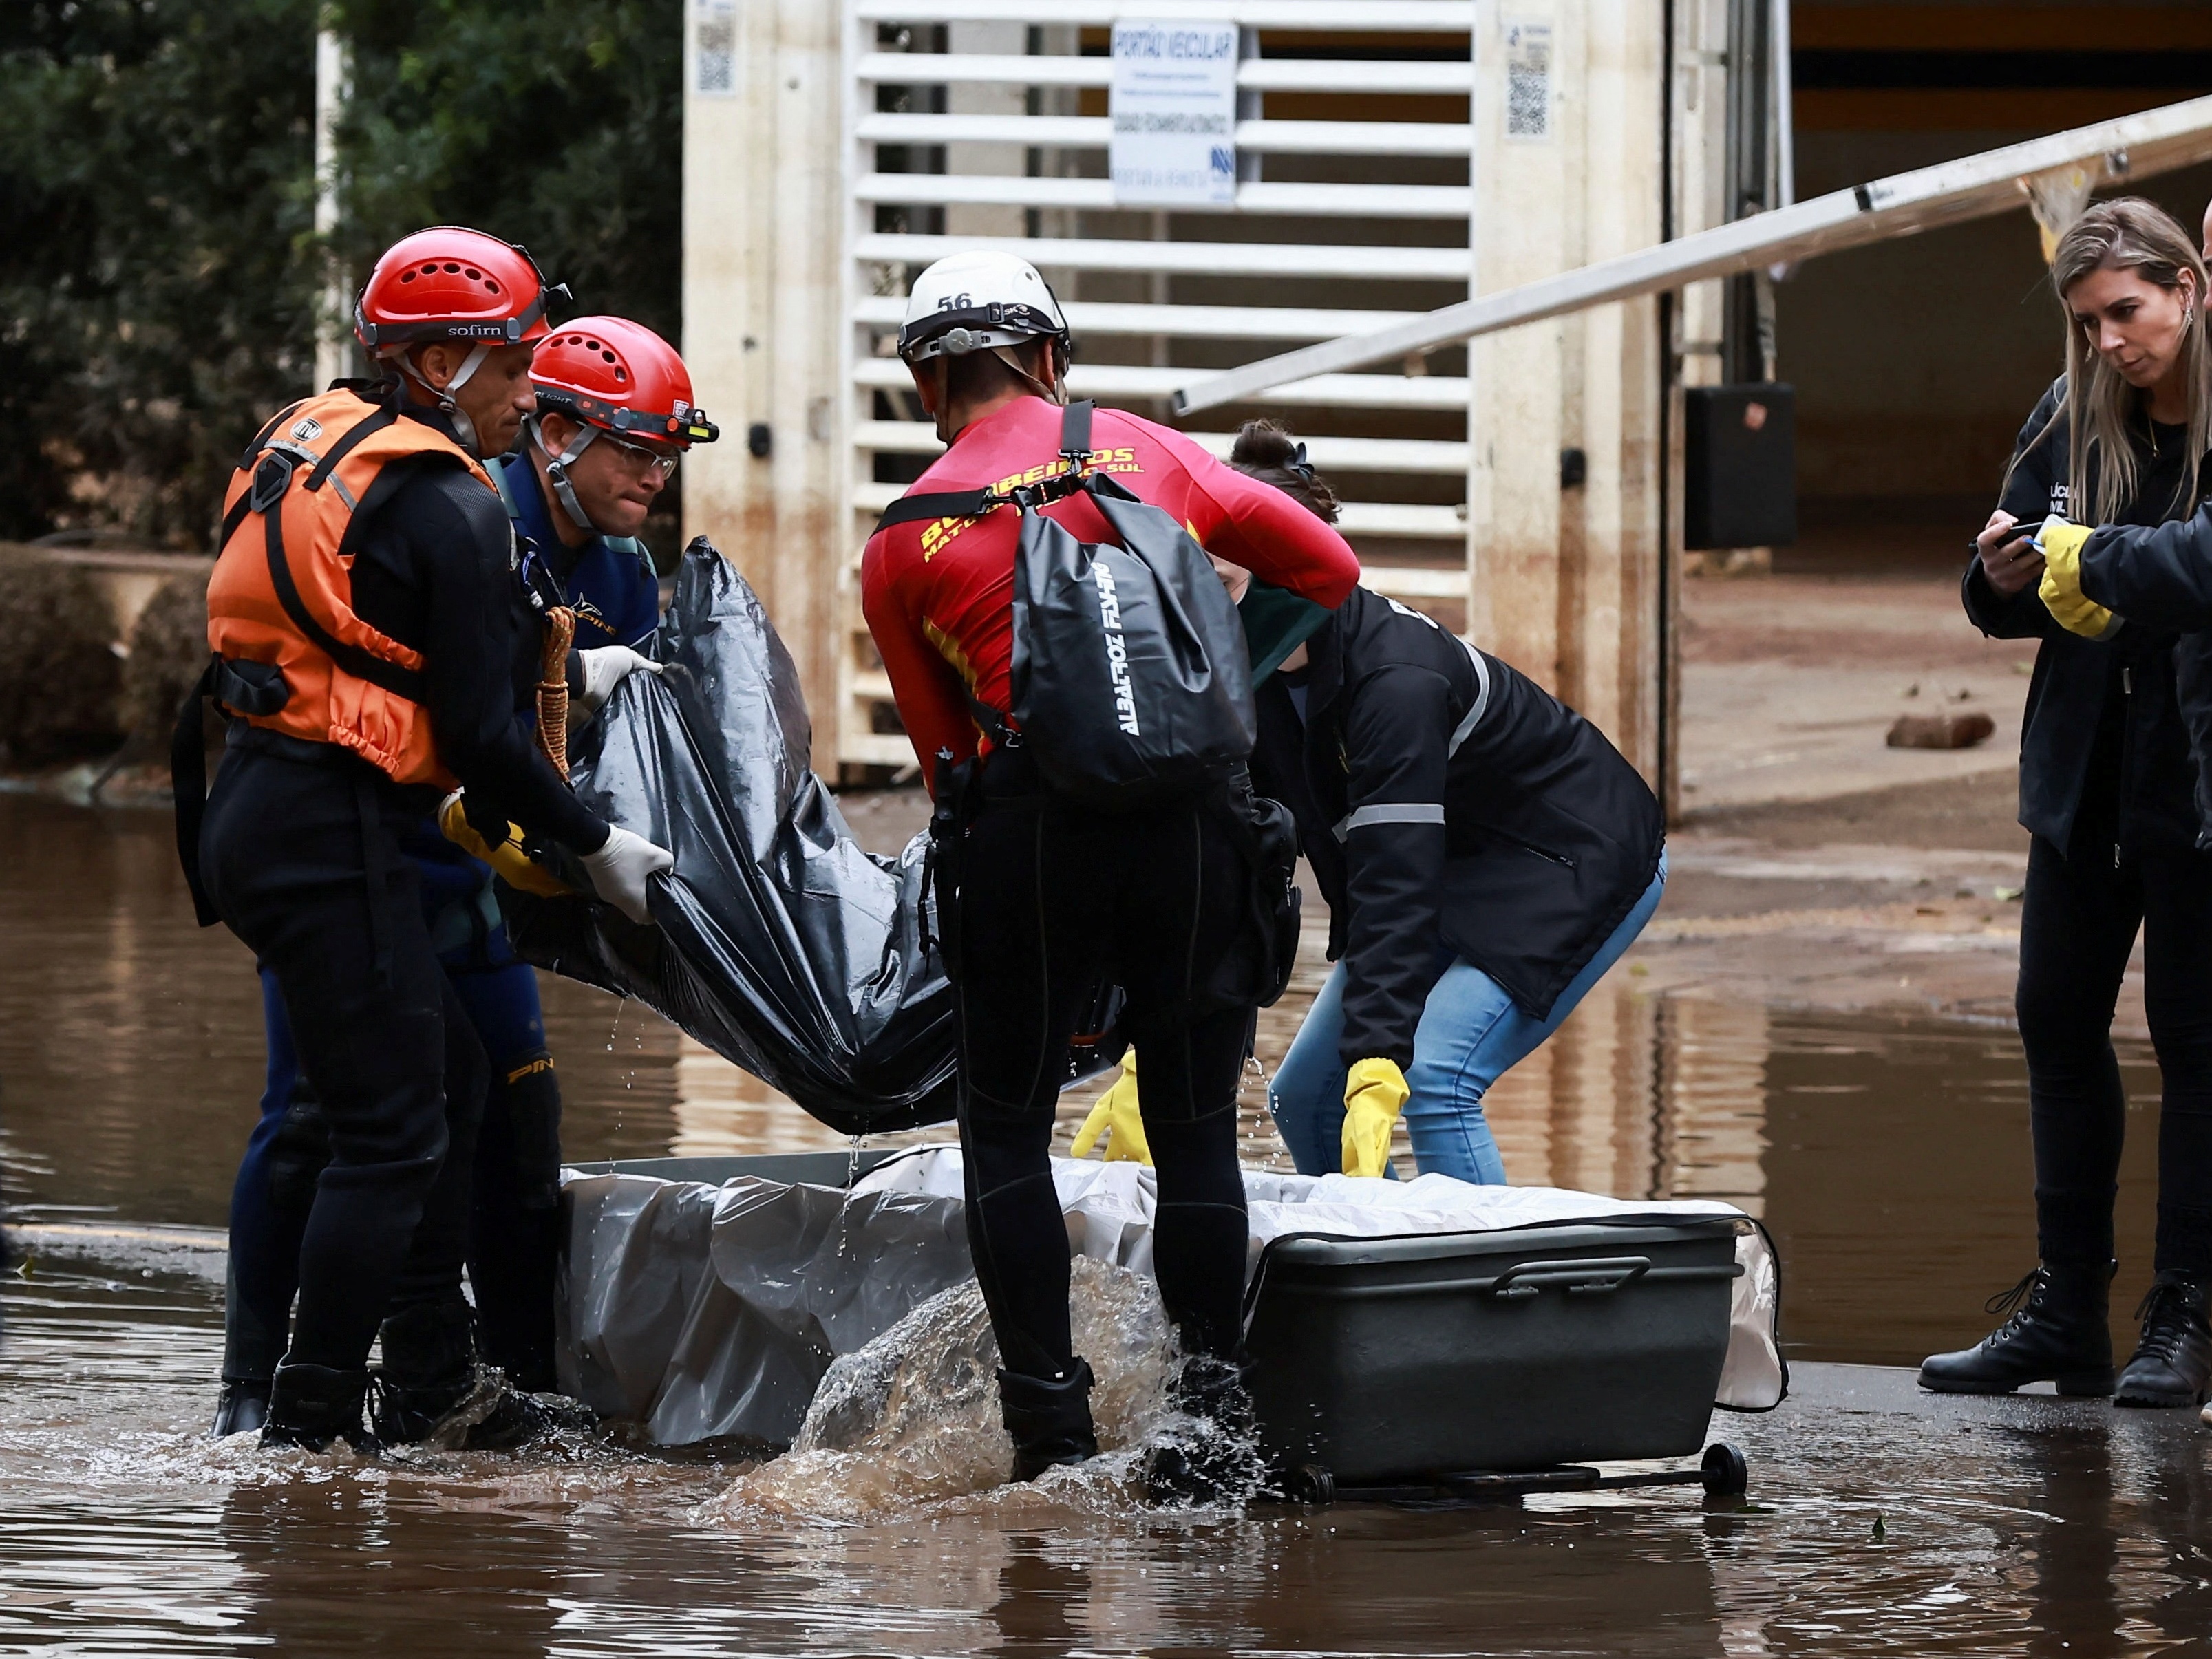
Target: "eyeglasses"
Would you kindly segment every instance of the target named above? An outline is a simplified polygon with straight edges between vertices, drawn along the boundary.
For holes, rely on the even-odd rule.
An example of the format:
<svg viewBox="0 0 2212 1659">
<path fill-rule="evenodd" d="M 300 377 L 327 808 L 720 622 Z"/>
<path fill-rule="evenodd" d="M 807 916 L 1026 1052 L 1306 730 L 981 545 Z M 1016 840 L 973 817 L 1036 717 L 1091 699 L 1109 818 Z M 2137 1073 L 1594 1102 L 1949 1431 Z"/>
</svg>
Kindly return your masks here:
<svg viewBox="0 0 2212 1659">
<path fill-rule="evenodd" d="M 649 471 L 655 472 L 663 483 L 672 479 L 677 471 L 681 457 L 675 453 L 654 449 L 622 440 L 603 431 L 602 441 L 618 452 L 634 471 L 641 473 Z"/>
</svg>

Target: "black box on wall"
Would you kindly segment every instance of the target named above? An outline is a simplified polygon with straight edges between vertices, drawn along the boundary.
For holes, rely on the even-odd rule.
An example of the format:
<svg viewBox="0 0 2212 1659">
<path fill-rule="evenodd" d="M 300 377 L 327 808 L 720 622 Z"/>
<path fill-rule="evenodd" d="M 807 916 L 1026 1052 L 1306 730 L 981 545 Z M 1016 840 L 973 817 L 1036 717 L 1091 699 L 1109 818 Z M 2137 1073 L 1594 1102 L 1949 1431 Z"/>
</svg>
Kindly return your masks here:
<svg viewBox="0 0 2212 1659">
<path fill-rule="evenodd" d="M 1685 548 L 1691 551 L 1792 544 L 1796 539 L 1794 387 L 1781 382 L 1686 388 L 1685 437 Z"/>
</svg>

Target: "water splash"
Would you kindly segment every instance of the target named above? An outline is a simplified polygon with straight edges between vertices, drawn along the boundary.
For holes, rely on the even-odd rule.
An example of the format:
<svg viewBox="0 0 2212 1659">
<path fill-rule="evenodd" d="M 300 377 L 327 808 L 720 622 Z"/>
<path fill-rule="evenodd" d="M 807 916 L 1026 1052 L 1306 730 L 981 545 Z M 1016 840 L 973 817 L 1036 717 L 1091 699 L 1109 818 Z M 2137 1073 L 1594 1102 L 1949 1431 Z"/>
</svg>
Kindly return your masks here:
<svg viewBox="0 0 2212 1659">
<path fill-rule="evenodd" d="M 1074 1343 L 1098 1379 L 1091 1399 L 1102 1455 L 1080 1467 L 1054 1470 L 1026 1486 L 1008 1484 L 1013 1448 L 1000 1420 L 996 1382 L 999 1352 L 979 1286 L 973 1279 L 938 1294 L 863 1348 L 836 1361 L 823 1378 L 790 1453 L 737 1479 L 701 1518 L 732 1525 L 778 1516 L 847 1525 L 915 1506 L 991 1494 L 994 1505 L 1127 1509 L 1140 1499 L 1142 1455 L 1170 1420 L 1166 1389 L 1176 1359 L 1154 1281 L 1110 1264 L 1079 1256 L 1072 1266 L 1071 1313 Z"/>
</svg>

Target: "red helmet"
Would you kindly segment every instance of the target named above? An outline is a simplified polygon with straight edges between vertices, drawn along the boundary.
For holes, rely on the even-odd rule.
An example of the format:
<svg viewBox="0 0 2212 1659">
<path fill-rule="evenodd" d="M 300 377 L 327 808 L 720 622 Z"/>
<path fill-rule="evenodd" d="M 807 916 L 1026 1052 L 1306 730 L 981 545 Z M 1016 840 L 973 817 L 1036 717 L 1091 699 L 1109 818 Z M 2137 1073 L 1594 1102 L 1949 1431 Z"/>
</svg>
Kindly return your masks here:
<svg viewBox="0 0 2212 1659">
<path fill-rule="evenodd" d="M 576 319 L 544 337 L 534 353 L 531 372 L 540 414 L 556 413 L 623 438 L 687 448 L 693 443 L 715 441 L 720 430 L 692 402 L 691 380 L 678 352 L 648 327 L 622 318 L 603 316 Z"/>
<path fill-rule="evenodd" d="M 412 234 L 391 247 L 378 262 L 356 306 L 356 333 L 371 356 L 386 356 L 396 349 L 433 340 L 509 345 L 538 340 L 548 332 L 544 313 L 551 297 L 567 297 L 566 286 L 548 287 L 536 263 L 524 248 L 475 229 L 439 226 Z"/>
</svg>

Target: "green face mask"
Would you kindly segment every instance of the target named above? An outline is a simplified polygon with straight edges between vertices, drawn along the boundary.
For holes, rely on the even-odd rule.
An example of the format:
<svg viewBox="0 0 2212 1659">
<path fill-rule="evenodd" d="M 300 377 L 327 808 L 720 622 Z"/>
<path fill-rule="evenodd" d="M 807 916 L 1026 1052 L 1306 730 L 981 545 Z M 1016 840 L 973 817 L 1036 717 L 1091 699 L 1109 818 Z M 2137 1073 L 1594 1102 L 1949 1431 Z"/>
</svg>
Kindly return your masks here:
<svg viewBox="0 0 2212 1659">
<path fill-rule="evenodd" d="M 1246 635 L 1253 683 L 1259 684 L 1322 626 L 1332 613 L 1325 608 L 1281 588 L 1273 586 L 1255 575 L 1237 611 Z"/>
</svg>

